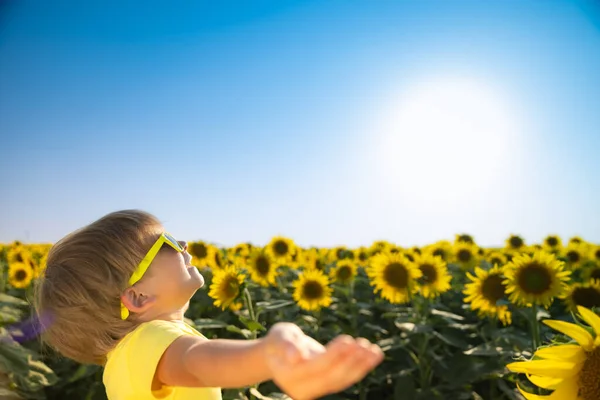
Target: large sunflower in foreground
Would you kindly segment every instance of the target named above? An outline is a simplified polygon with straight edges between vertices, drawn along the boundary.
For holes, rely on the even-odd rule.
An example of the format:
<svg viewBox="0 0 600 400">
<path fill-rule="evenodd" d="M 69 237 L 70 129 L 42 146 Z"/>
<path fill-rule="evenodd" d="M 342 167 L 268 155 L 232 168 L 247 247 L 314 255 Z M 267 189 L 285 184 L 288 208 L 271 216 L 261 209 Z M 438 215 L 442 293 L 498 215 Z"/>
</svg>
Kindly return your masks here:
<svg viewBox="0 0 600 400">
<path fill-rule="evenodd" d="M 276 285 L 276 281 L 275 279 L 278 274 L 277 268 L 278 270 L 279 265 L 272 257 L 269 253 L 262 251 L 255 251 L 251 256 L 247 264 L 247 268 L 251 275 L 251 279 L 262 286 Z"/>
<path fill-rule="evenodd" d="M 223 309 L 233 306 L 232 309 L 239 309 L 238 302 L 236 305 L 235 301 L 240 295 L 241 288 L 244 281 L 245 275 L 241 274 L 236 268 L 229 266 L 214 271 L 213 279 L 209 291 L 209 296 L 215 300 L 214 305 Z"/>
<path fill-rule="evenodd" d="M 506 285 L 503 283 L 504 279 L 502 269 L 497 265 L 489 270 L 484 270 L 478 267 L 475 268 L 475 276 L 468 272 L 467 276 L 471 282 L 466 284 L 463 292 L 466 296 L 464 301 L 470 304 L 471 309 L 478 312 L 480 318 L 487 317 L 496 318 L 506 325 L 512 323 L 512 315 L 507 305 L 503 304 L 498 305 L 498 301 L 506 299 Z"/>
<path fill-rule="evenodd" d="M 285 264 L 291 260 L 293 255 L 296 251 L 296 247 L 294 243 L 291 239 L 280 236 L 276 236 L 269 242 L 265 248 L 266 252 L 269 253 L 274 260 L 281 264 Z"/>
<path fill-rule="evenodd" d="M 31 281 L 34 277 L 34 271 L 28 262 L 13 262 L 9 264 L 8 273 L 8 280 L 11 285 L 16 288 L 21 289 L 26 288 L 30 285 Z"/>
<path fill-rule="evenodd" d="M 416 289 L 416 279 L 420 278 L 422 274 L 418 267 L 402 254 L 397 254 L 381 253 L 372 258 L 369 266 L 366 271 L 376 292 L 380 292 L 381 297 L 386 299 L 393 303 L 405 303 L 409 301 L 411 295 Z"/>
<path fill-rule="evenodd" d="M 503 282 L 508 286 L 506 291 L 509 295 L 509 300 L 515 304 L 522 306 L 527 306 L 531 304 L 536 304 L 541 305 L 547 308 L 555 297 L 561 296 L 567 290 L 567 284 L 571 272 L 564 269 L 564 263 L 556 259 L 553 254 L 542 252 L 537 252 L 532 256 L 525 254 L 515 256 L 504 268 L 504 273 L 507 279 Z"/>
<path fill-rule="evenodd" d="M 322 307 L 328 307 L 332 301 L 331 296 L 332 290 L 329 285 L 329 280 L 327 276 L 320 271 L 311 269 L 303 272 L 293 284 L 294 290 L 293 296 L 299 307 L 309 311 L 314 311 L 318 310 Z"/>
<path fill-rule="evenodd" d="M 331 269 L 330 273 L 330 277 L 335 281 L 343 284 L 347 284 L 353 281 L 357 273 L 357 266 L 354 261 L 347 259 L 340 260 L 342 261 L 337 261 L 335 267 Z"/>
<path fill-rule="evenodd" d="M 600 280 L 595 280 L 585 283 L 575 283 L 570 286 L 564 300 L 571 311 L 576 312 L 576 306 L 582 306 L 591 309 L 595 307 L 600 309 Z"/>
<path fill-rule="evenodd" d="M 450 289 L 451 276 L 448 272 L 447 265 L 440 257 L 434 256 L 428 253 L 415 256 L 414 264 L 420 271 L 422 275 L 421 277 L 417 279 L 418 289 L 422 296 L 426 298 L 434 298 Z"/>
<path fill-rule="evenodd" d="M 591 333 L 581 326 L 563 321 L 553 320 L 542 321 L 548 326 L 572 338 L 576 343 L 550 346 L 538 349 L 534 354 L 533 360 L 511 363 L 506 366 L 512 372 L 527 374 L 528 379 L 537 386 L 554 392 L 548 396 L 535 395 L 526 392 L 518 386 L 519 391 L 527 400 L 600 400 L 600 317 L 586 308 L 579 306 L 577 309 L 581 317 L 591 328 Z"/>
</svg>

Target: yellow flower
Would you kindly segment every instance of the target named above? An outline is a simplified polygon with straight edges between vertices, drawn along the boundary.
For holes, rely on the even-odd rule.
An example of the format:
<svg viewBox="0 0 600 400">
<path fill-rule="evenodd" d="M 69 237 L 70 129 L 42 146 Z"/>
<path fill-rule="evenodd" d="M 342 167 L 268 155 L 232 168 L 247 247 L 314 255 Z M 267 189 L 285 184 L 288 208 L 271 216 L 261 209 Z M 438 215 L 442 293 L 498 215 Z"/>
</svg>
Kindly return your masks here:
<svg viewBox="0 0 600 400">
<path fill-rule="evenodd" d="M 582 238 L 578 236 L 575 236 L 570 238 L 568 243 L 571 244 L 584 244 L 585 242 Z"/>
<path fill-rule="evenodd" d="M 428 246 L 424 249 L 431 254 L 440 258 L 444 261 L 447 262 L 451 261 L 453 252 L 452 251 L 452 244 L 448 241 L 439 241 L 436 243 Z"/>
<path fill-rule="evenodd" d="M 267 243 L 266 250 L 271 256 L 274 260 L 281 264 L 284 264 L 291 260 L 292 256 L 296 251 L 296 246 L 292 240 L 281 236 L 276 236 L 275 238 L 274 236 L 268 245 Z"/>
<path fill-rule="evenodd" d="M 338 246 L 336 247 L 331 249 L 329 253 L 328 260 L 330 262 L 352 258 L 354 257 L 354 256 L 353 252 L 347 249 L 346 246 Z"/>
<path fill-rule="evenodd" d="M 422 296 L 426 298 L 434 298 L 450 289 L 451 276 L 448 272 L 446 263 L 439 257 L 434 256 L 428 253 L 426 253 L 415 257 L 414 263 L 420 271 L 422 275 L 417 281 L 418 283 L 418 289 Z"/>
<path fill-rule="evenodd" d="M 592 264 L 582 270 L 582 278 L 584 282 L 590 281 L 595 279 L 600 281 L 600 263 L 592 263 Z"/>
<path fill-rule="evenodd" d="M 245 275 L 241 273 L 233 267 L 227 266 L 226 268 L 220 269 L 214 271 L 212 283 L 210 284 L 209 296 L 215 300 L 214 305 L 223 309 L 231 306 L 235 310 L 240 305 L 233 302 L 239 297 L 241 288 L 244 281 Z"/>
<path fill-rule="evenodd" d="M 543 246 L 546 251 L 548 252 L 555 253 L 561 250 L 562 244 L 561 238 L 557 235 L 548 235 L 544 240 Z"/>
<path fill-rule="evenodd" d="M 410 295 L 416 291 L 415 281 L 422 276 L 421 271 L 407 258 L 403 255 L 399 254 L 382 253 L 371 258 L 371 263 L 367 269 L 367 274 L 371 280 L 371 284 L 375 287 L 375 292 L 380 292 L 381 297 L 385 298 L 392 303 L 405 303 L 409 301 Z"/>
<path fill-rule="evenodd" d="M 208 248 L 208 253 L 207 262 L 209 267 L 214 270 L 217 269 L 223 269 L 226 265 L 222 254 L 222 250 L 214 245 L 210 245 Z"/>
<path fill-rule="evenodd" d="M 234 256 L 246 257 L 249 256 L 250 252 L 250 247 L 248 243 L 240 243 L 230 249 L 229 253 Z"/>
<path fill-rule="evenodd" d="M 497 251 L 491 251 L 486 257 L 487 261 L 493 266 L 498 265 L 498 266 L 502 266 L 506 264 L 507 262 L 507 258 L 504 254 Z"/>
<path fill-rule="evenodd" d="M 582 306 L 591 309 L 595 307 L 600 308 L 600 280 L 595 280 L 585 283 L 575 283 L 570 286 L 566 295 L 565 296 L 565 302 L 571 311 L 576 312 L 576 306 Z"/>
<path fill-rule="evenodd" d="M 247 267 L 251 275 L 251 279 L 262 286 L 276 285 L 276 277 L 278 274 L 277 270 L 279 266 L 275 261 L 270 254 L 264 251 L 255 250 L 248 261 Z"/>
<path fill-rule="evenodd" d="M 537 252 L 532 256 L 525 254 L 515 256 L 505 267 L 504 272 L 506 279 L 504 282 L 507 286 L 507 292 L 509 295 L 509 300 L 515 304 L 523 306 L 534 304 L 543 305 L 546 309 L 550 305 L 554 297 L 561 296 L 567 288 L 567 284 L 571 272 L 564 270 L 564 265 L 561 261 L 557 260 L 553 254 L 542 252 Z"/>
<path fill-rule="evenodd" d="M 367 248 L 365 247 L 361 247 L 359 248 L 354 250 L 354 259 L 359 265 L 363 266 L 367 264 L 368 262 L 369 256 L 369 252 Z"/>
<path fill-rule="evenodd" d="M 506 249 L 510 251 L 522 251 L 525 246 L 525 241 L 520 236 L 516 235 L 511 235 L 506 240 Z"/>
<path fill-rule="evenodd" d="M 188 244 L 188 250 L 189 254 L 193 257 L 192 263 L 198 268 L 205 268 L 210 266 L 211 262 L 209 261 L 210 253 L 210 246 L 202 241 L 198 241 L 196 242 L 192 242 Z"/>
<path fill-rule="evenodd" d="M 581 326 L 563 321 L 553 320 L 545 320 L 544 323 L 554 329 L 570 337 L 578 343 L 558 345 L 540 348 L 534 353 L 533 360 L 511 363 L 506 366 L 512 372 L 527 374 L 528 379 L 537 386 L 554 392 L 548 396 L 533 395 L 518 387 L 522 395 L 529 400 L 595 400 L 600 399 L 600 317 L 585 307 L 578 306 L 577 309 L 582 319 L 590 326 L 594 336 Z"/>
<path fill-rule="evenodd" d="M 600 262 L 600 246 L 591 246 L 591 250 L 590 253 L 589 258 L 597 262 Z"/>
<path fill-rule="evenodd" d="M 477 311 L 480 318 L 487 317 L 496 318 L 506 325 L 512 323 L 512 315 L 507 305 L 497 303 L 506 298 L 506 286 L 503 281 L 504 279 L 502 269 L 497 265 L 489 270 L 484 270 L 478 267 L 475 268 L 475 276 L 467 271 L 467 276 L 471 282 L 466 284 L 463 292 L 466 296 L 464 301 L 470 304 L 471 309 Z"/>
<path fill-rule="evenodd" d="M 294 289 L 293 298 L 297 302 L 298 306 L 306 310 L 311 311 L 319 310 L 322 307 L 328 307 L 332 301 L 331 296 L 332 290 L 329 286 L 329 280 L 325 274 L 317 270 L 310 269 L 303 272 L 293 284 Z"/>
<path fill-rule="evenodd" d="M 307 269 L 315 269 L 320 271 L 324 271 L 326 266 L 326 260 L 317 249 L 311 249 L 303 253 L 303 258 L 299 264 L 303 266 Z"/>
<path fill-rule="evenodd" d="M 477 247 L 467 242 L 461 241 L 457 241 L 455 245 L 453 250 L 454 256 L 454 261 L 463 269 L 468 270 L 474 268 L 477 264 Z"/>
<path fill-rule="evenodd" d="M 579 267 L 586 260 L 587 256 L 587 248 L 585 245 L 577 244 L 569 244 L 564 250 L 564 256 L 566 259 L 567 265 L 573 269 Z"/>
<path fill-rule="evenodd" d="M 456 234 L 455 237 L 455 243 L 460 243 L 475 244 L 475 242 L 472 236 L 468 234 L 462 233 L 464 234 Z"/>
<path fill-rule="evenodd" d="M 389 242 L 381 240 L 377 241 L 374 241 L 370 247 L 369 248 L 369 253 L 372 255 L 379 254 L 379 253 L 387 251 L 388 249 L 392 247 L 392 246 Z"/>
<path fill-rule="evenodd" d="M 336 262 L 336 266 L 330 270 L 330 276 L 334 281 L 339 282 L 345 284 L 349 283 L 353 281 L 357 273 L 357 265 L 352 261 L 348 259 L 343 259 L 343 260 Z"/>
<path fill-rule="evenodd" d="M 8 279 L 10 284 L 14 287 L 20 289 L 26 288 L 30 285 L 31 281 L 34 277 L 34 271 L 32 267 L 28 263 L 24 262 L 13 262 L 9 264 L 8 273 Z"/>
</svg>

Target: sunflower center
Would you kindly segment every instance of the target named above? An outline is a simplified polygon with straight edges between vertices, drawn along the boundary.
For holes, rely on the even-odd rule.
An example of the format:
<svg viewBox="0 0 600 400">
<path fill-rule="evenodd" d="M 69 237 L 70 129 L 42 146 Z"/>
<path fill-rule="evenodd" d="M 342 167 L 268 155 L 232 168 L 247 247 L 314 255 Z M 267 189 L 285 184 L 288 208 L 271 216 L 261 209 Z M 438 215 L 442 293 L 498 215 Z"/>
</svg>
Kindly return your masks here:
<svg viewBox="0 0 600 400">
<path fill-rule="evenodd" d="M 547 268 L 537 263 L 530 263 L 529 265 L 525 266 L 519 275 L 518 280 L 519 286 L 524 292 L 537 295 L 544 293 L 549 289 L 550 289 L 552 280 Z"/>
<path fill-rule="evenodd" d="M 266 276 L 269 274 L 270 270 L 270 264 L 266 257 L 261 256 L 257 258 L 256 263 L 256 271 L 262 276 Z"/>
<path fill-rule="evenodd" d="M 315 268 L 321 271 L 324 270 L 324 264 L 320 259 L 316 259 L 314 263 Z"/>
<path fill-rule="evenodd" d="M 436 282 L 437 278 L 437 271 L 435 267 L 433 265 L 429 264 L 423 264 L 419 266 L 419 268 L 422 273 L 422 277 L 419 279 L 421 284 L 430 284 Z"/>
<path fill-rule="evenodd" d="M 490 263 L 493 265 L 501 265 L 503 264 L 501 259 L 498 257 L 494 257 L 490 259 Z"/>
<path fill-rule="evenodd" d="M 324 295 L 324 291 L 323 287 L 319 282 L 310 280 L 303 285 L 302 293 L 303 295 L 302 297 L 308 300 L 316 300 L 321 299 Z"/>
<path fill-rule="evenodd" d="M 510 239 L 510 244 L 512 248 L 517 249 L 518 249 L 524 245 L 523 240 L 518 236 L 512 236 Z"/>
<path fill-rule="evenodd" d="M 24 258 L 23 258 L 22 254 L 18 253 L 17 254 L 15 257 L 16 261 L 19 262 L 24 262 Z"/>
<path fill-rule="evenodd" d="M 470 235 L 466 234 L 463 234 L 458 237 L 458 241 L 461 242 L 470 243 L 474 243 L 473 239 Z"/>
<path fill-rule="evenodd" d="M 397 289 L 403 289 L 407 288 L 408 284 L 408 272 L 403 264 L 397 262 L 393 262 L 386 266 L 383 274 L 383 278 L 387 284 Z"/>
<path fill-rule="evenodd" d="M 218 251 L 217 253 L 215 253 L 215 263 L 220 269 L 222 266 L 221 257 Z"/>
<path fill-rule="evenodd" d="M 437 248 L 432 252 L 433 256 L 438 256 L 442 258 L 443 260 L 445 257 L 445 253 L 443 249 L 439 248 Z"/>
<path fill-rule="evenodd" d="M 554 247 L 558 245 L 558 239 L 555 237 L 549 237 L 546 239 L 546 243 L 551 247 Z"/>
<path fill-rule="evenodd" d="M 229 277 L 225 285 L 223 290 L 225 294 L 228 298 L 231 298 L 236 297 L 239 292 L 239 284 L 238 280 L 234 277 Z"/>
<path fill-rule="evenodd" d="M 458 251 L 457 256 L 460 262 L 468 262 L 470 261 L 472 257 L 472 253 L 468 250 L 466 249 L 462 249 Z"/>
<path fill-rule="evenodd" d="M 350 267 L 346 265 L 345 265 L 338 267 L 336 271 L 336 278 L 340 281 L 348 281 L 352 276 L 352 271 Z"/>
<path fill-rule="evenodd" d="M 595 268 L 592 272 L 590 276 L 591 279 L 596 279 L 600 280 L 600 268 Z"/>
<path fill-rule="evenodd" d="M 498 274 L 491 274 L 482 282 L 482 286 L 481 290 L 482 294 L 490 303 L 495 304 L 505 296 L 505 286 L 503 283 L 503 278 Z"/>
<path fill-rule="evenodd" d="M 200 243 L 193 243 L 191 247 L 192 252 L 196 257 L 200 259 L 204 259 L 208 254 L 208 250 L 206 246 L 204 244 Z"/>
<path fill-rule="evenodd" d="M 600 307 L 600 292 L 596 289 L 592 287 L 579 287 L 573 290 L 572 297 L 573 302 L 577 305 L 583 306 L 587 308 Z"/>
<path fill-rule="evenodd" d="M 280 256 L 283 256 L 288 254 L 289 248 L 288 244 L 283 241 L 279 240 L 274 243 L 273 248 L 276 254 Z"/>
<path fill-rule="evenodd" d="M 14 276 L 15 280 L 20 282 L 25 280 L 27 276 L 27 272 L 25 270 L 21 269 L 19 269 L 15 274 Z"/>
<path fill-rule="evenodd" d="M 363 252 L 361 252 L 358 257 L 360 261 L 366 261 L 367 259 L 367 254 Z"/>
<path fill-rule="evenodd" d="M 596 250 L 594 254 L 595 258 L 595 259 L 600 260 L 600 248 Z"/>
<path fill-rule="evenodd" d="M 568 252 L 567 253 L 566 255 L 569 262 L 573 263 L 577 263 L 580 259 L 580 254 L 576 251 L 572 250 Z"/>
<path fill-rule="evenodd" d="M 586 360 L 580 373 L 578 378 L 579 388 L 578 396 L 585 400 L 595 400 L 600 399 L 600 379 L 597 378 L 600 376 L 600 348 L 596 348 L 594 351 L 586 354 Z"/>
</svg>

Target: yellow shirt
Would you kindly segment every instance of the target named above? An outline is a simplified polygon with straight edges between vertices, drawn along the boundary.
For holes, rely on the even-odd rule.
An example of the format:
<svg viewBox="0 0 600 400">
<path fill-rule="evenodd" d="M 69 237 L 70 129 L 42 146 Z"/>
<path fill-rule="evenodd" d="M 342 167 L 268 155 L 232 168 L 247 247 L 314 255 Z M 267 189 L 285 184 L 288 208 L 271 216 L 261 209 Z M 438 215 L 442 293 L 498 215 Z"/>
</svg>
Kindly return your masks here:
<svg viewBox="0 0 600 400">
<path fill-rule="evenodd" d="M 158 364 L 164 352 L 174 340 L 183 335 L 204 336 L 190 326 L 182 322 L 164 321 L 155 320 L 143 323 L 133 331 L 126 335 L 108 355 L 103 375 L 103 380 L 109 400 L 153 400 L 157 399 L 170 400 L 221 400 L 221 388 L 196 388 L 163 386 L 157 390 L 152 390 L 152 384 Z"/>
</svg>

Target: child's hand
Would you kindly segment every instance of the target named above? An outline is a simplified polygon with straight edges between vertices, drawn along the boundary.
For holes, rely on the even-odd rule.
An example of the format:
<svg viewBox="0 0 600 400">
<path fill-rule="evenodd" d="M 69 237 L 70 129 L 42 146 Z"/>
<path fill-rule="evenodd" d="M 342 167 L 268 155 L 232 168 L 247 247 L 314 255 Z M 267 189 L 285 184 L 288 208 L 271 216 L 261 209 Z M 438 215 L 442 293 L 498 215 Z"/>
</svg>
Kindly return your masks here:
<svg viewBox="0 0 600 400">
<path fill-rule="evenodd" d="M 324 395 L 341 391 L 359 381 L 383 360 L 383 353 L 379 347 L 362 338 L 356 339 L 346 335 L 338 336 L 325 347 L 303 333 L 297 325 L 286 323 L 275 324 L 267 336 L 267 362 L 272 373 L 274 382 L 284 391 L 295 400 L 312 400 Z"/>
</svg>

